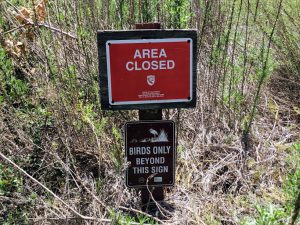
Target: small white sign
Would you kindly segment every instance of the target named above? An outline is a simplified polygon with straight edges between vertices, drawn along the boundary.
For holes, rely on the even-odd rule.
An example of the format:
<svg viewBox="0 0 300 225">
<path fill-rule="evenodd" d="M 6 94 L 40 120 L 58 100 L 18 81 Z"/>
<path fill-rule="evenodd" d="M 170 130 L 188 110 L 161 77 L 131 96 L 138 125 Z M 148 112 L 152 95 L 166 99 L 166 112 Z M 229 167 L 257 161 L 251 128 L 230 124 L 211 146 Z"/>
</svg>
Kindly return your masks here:
<svg viewBox="0 0 300 225">
<path fill-rule="evenodd" d="M 162 177 L 154 177 L 154 181 L 155 183 L 162 182 Z"/>
</svg>

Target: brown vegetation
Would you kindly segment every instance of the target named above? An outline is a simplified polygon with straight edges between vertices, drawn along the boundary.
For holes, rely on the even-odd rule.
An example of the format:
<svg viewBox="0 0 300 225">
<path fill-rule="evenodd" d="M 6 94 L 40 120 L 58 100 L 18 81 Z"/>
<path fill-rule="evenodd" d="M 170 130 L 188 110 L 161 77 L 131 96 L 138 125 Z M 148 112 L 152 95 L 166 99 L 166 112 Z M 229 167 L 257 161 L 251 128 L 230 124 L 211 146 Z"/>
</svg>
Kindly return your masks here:
<svg viewBox="0 0 300 225">
<path fill-rule="evenodd" d="M 17 224 L 125 224 L 126 216 L 137 217 L 146 214 L 141 211 L 139 191 L 125 188 L 124 173 L 126 168 L 123 146 L 123 126 L 126 121 L 139 119 L 136 111 L 126 111 L 110 112 L 101 110 L 99 100 L 96 31 L 106 29 L 132 29 L 135 22 L 161 21 L 163 28 L 197 28 L 199 32 L 198 95 L 197 107 L 193 109 L 175 109 L 163 110 L 163 118 L 176 121 L 178 136 L 176 182 L 175 187 L 166 189 L 166 200 L 174 210 L 162 209 L 162 213 L 169 219 L 163 221 L 157 217 L 152 219 L 158 223 L 173 224 L 241 224 L 245 218 L 256 218 L 259 214 L 254 206 L 268 202 L 283 206 L 287 199 L 281 191 L 286 175 L 299 166 L 295 161 L 291 163 L 287 161 L 292 145 L 300 140 L 299 117 L 299 79 L 290 76 L 290 71 L 281 66 L 274 70 L 279 61 L 276 47 L 272 41 L 278 17 L 282 26 L 281 1 L 277 1 L 272 12 L 263 12 L 264 5 L 249 1 L 152 1 L 117 0 L 112 3 L 108 1 L 30 1 L 0 1 L 1 62 L 0 68 L 0 179 L 8 181 L 6 185 L 0 184 L 0 223 Z M 261 26 L 266 20 L 269 24 Z"/>
</svg>

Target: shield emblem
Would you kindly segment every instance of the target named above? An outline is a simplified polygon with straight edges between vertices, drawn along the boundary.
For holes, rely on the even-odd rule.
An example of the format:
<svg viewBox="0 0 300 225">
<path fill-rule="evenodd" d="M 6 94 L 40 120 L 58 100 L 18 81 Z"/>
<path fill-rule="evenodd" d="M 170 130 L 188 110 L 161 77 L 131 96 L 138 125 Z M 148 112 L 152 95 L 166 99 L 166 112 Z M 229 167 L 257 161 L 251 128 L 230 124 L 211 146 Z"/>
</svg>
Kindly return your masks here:
<svg viewBox="0 0 300 225">
<path fill-rule="evenodd" d="M 155 75 L 148 75 L 147 77 L 147 81 L 148 85 L 153 86 L 155 82 Z"/>
</svg>

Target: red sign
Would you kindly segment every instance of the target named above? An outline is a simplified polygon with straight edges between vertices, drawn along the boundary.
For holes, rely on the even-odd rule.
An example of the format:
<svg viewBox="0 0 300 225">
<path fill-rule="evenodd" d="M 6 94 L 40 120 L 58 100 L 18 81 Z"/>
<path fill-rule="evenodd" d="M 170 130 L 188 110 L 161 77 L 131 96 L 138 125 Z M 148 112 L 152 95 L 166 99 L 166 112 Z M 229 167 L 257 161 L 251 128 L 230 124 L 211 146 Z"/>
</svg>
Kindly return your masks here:
<svg viewBox="0 0 300 225">
<path fill-rule="evenodd" d="M 188 38 L 170 38 L 166 39 L 152 39 L 130 40 L 110 40 L 106 42 L 107 67 L 109 96 L 109 103 L 112 105 L 125 105 L 134 104 L 157 103 L 188 102 L 192 100 L 192 39 Z"/>
</svg>

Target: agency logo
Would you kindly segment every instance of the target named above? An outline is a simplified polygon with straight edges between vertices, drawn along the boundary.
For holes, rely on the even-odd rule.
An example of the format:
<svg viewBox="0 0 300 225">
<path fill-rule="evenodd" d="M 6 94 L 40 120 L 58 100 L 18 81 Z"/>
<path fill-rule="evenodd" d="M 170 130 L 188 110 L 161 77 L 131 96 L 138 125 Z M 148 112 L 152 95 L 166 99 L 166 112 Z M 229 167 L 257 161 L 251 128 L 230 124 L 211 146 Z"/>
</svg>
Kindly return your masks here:
<svg viewBox="0 0 300 225">
<path fill-rule="evenodd" d="M 155 75 L 148 75 L 147 77 L 147 81 L 148 85 L 153 86 L 155 83 Z"/>
</svg>

